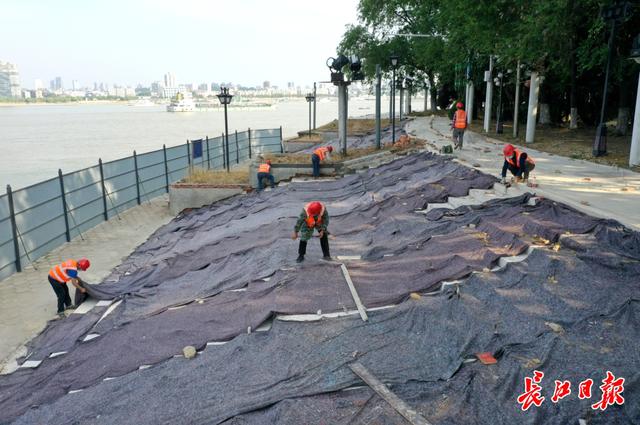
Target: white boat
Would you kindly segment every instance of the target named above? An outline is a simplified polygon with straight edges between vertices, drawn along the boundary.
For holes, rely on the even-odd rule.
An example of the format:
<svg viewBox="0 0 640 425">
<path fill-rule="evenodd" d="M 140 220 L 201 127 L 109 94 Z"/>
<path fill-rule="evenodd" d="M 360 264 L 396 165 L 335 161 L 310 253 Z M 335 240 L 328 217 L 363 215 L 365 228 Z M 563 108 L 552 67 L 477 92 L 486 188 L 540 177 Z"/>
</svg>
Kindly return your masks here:
<svg viewBox="0 0 640 425">
<path fill-rule="evenodd" d="M 185 93 L 178 93 L 176 96 L 167 107 L 167 112 L 190 112 L 195 111 L 196 105 L 192 98 L 191 94 Z"/>
</svg>

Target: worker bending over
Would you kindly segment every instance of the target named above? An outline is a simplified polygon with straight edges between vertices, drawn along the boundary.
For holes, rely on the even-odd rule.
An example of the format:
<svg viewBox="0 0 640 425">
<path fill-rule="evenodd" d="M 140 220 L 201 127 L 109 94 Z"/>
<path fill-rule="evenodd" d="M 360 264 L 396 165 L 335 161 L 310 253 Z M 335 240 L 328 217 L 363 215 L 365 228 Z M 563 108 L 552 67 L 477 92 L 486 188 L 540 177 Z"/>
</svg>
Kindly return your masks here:
<svg viewBox="0 0 640 425">
<path fill-rule="evenodd" d="M 329 261 L 331 260 L 329 248 L 328 235 L 327 227 L 329 223 L 329 216 L 324 205 L 320 202 L 315 201 L 305 205 L 296 223 L 292 239 L 295 240 L 298 238 L 298 233 L 301 231 L 297 262 L 302 262 L 306 253 L 307 242 L 313 235 L 314 229 L 317 229 L 319 234 L 321 247 L 323 252 L 323 259 Z"/>
<path fill-rule="evenodd" d="M 85 257 L 77 261 L 70 259 L 62 263 L 51 268 L 48 277 L 49 282 L 57 297 L 57 312 L 59 317 L 64 317 L 65 305 L 67 310 L 75 308 L 71 301 L 67 284 L 70 281 L 80 292 L 85 293 L 86 289 L 81 286 L 78 276 L 78 270 L 85 271 L 90 267 L 90 262 Z"/>
<path fill-rule="evenodd" d="M 535 168 L 535 161 L 525 152 L 521 151 L 510 144 L 506 144 L 503 149 L 504 158 L 504 162 L 502 170 L 502 183 L 506 183 L 506 174 L 508 169 L 516 178 L 516 182 L 522 182 L 520 181 L 528 182 L 529 173 Z"/>
<path fill-rule="evenodd" d="M 451 124 L 451 127 L 453 131 L 454 149 L 462 149 L 463 143 L 464 132 L 467 127 L 467 116 L 464 107 L 463 103 L 457 101 L 456 107 L 457 109 L 454 113 Z"/>
<path fill-rule="evenodd" d="M 330 158 L 330 154 L 333 150 L 333 146 L 329 146 L 325 147 L 321 147 L 314 150 L 312 156 L 311 155 L 313 170 L 313 177 L 319 177 L 320 173 L 320 162 Z"/>
<path fill-rule="evenodd" d="M 275 181 L 274 176 L 270 173 L 271 167 L 271 161 L 267 160 L 266 162 L 259 165 L 257 176 L 258 184 L 258 190 L 262 190 L 264 188 L 263 181 L 265 178 L 269 180 L 271 188 L 275 188 Z"/>
</svg>

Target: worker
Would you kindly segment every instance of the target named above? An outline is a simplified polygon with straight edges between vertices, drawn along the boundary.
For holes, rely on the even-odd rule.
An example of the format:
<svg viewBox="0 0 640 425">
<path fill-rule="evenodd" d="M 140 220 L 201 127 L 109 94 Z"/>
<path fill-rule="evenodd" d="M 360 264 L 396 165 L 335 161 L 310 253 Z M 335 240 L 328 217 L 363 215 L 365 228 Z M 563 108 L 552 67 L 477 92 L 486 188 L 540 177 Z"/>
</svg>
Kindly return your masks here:
<svg viewBox="0 0 640 425">
<path fill-rule="evenodd" d="M 312 156 L 313 176 L 317 178 L 320 174 L 320 162 L 330 158 L 330 153 L 334 151 L 332 146 L 328 146 L 326 147 L 320 147 L 314 150 Z"/>
<path fill-rule="evenodd" d="M 263 179 L 268 179 L 272 188 L 276 187 L 275 186 L 275 181 L 274 176 L 270 173 L 271 167 L 271 161 L 267 160 L 266 162 L 259 165 L 257 176 L 258 182 L 258 190 L 262 190 L 264 187 L 263 183 Z"/>
<path fill-rule="evenodd" d="M 467 116 L 462 102 L 457 102 L 456 107 L 457 109 L 454 114 L 452 119 L 451 126 L 453 133 L 454 145 L 454 149 L 462 149 L 464 133 L 467 126 Z"/>
<path fill-rule="evenodd" d="M 323 252 L 323 259 L 328 261 L 332 260 L 330 255 L 328 237 L 327 227 L 329 223 L 329 216 L 324 205 L 321 202 L 315 201 L 305 205 L 295 225 L 292 239 L 295 240 L 298 238 L 298 233 L 301 231 L 297 262 L 302 262 L 306 253 L 307 242 L 313 235 L 314 229 L 317 229 L 319 234 L 321 247 Z"/>
<path fill-rule="evenodd" d="M 521 151 L 510 144 L 506 144 L 503 149 L 504 159 L 505 157 L 501 175 L 503 184 L 506 183 L 506 173 L 508 169 L 515 177 L 517 182 L 523 181 L 527 184 L 528 180 L 529 174 L 535 167 L 535 161 L 525 152 Z"/>
<path fill-rule="evenodd" d="M 57 297 L 57 313 L 59 317 L 64 317 L 65 305 L 67 310 L 75 308 L 71 301 L 67 284 L 70 281 L 76 288 L 79 292 L 86 293 L 86 289 L 81 286 L 78 275 L 78 270 L 85 271 L 90 267 L 89 259 L 83 258 L 79 260 L 70 259 L 62 263 L 51 268 L 48 277 L 49 282 Z"/>
</svg>

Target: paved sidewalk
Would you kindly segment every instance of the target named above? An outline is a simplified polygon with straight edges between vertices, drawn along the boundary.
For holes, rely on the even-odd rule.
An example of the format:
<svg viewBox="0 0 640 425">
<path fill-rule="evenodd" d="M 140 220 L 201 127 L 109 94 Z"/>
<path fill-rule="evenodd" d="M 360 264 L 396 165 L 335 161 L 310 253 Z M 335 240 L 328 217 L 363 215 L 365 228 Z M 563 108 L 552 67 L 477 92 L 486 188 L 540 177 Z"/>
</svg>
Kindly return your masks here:
<svg viewBox="0 0 640 425">
<path fill-rule="evenodd" d="M 46 325 L 47 321 L 55 317 L 57 305 L 56 298 L 47 280 L 48 271 L 51 266 L 69 258 L 87 257 L 91 262 L 91 267 L 85 272 L 81 272 L 81 277 L 88 282 L 97 283 L 106 277 L 111 271 L 117 265 L 158 228 L 172 220 L 168 206 L 168 198 L 163 196 L 144 203 L 120 214 L 121 220 L 114 218 L 97 226 L 83 234 L 84 240 L 77 238 L 56 249 L 35 262 L 36 271 L 30 264 L 22 273 L 17 273 L 0 282 L 0 372 L 7 366 L 5 372 L 13 367 L 15 357 L 22 355 L 24 344 L 40 332 Z M 71 294 L 73 300 L 73 288 Z"/>
<path fill-rule="evenodd" d="M 535 150 L 535 143 L 521 147 L 535 159 L 536 167 L 529 177 L 531 181 L 534 177 L 540 187 L 529 188 L 522 184 L 515 185 L 508 189 L 500 185 L 496 185 L 497 189 L 515 196 L 527 191 L 564 203 L 584 212 L 597 217 L 615 219 L 635 230 L 640 230 L 640 174 L 628 170 L 555 155 Z M 453 152 L 459 162 L 487 173 L 500 177 L 503 161 L 502 150 L 503 142 L 467 130 L 464 137 L 464 148 Z M 406 129 L 408 133 L 427 140 L 431 145 L 429 149 L 438 150 L 443 146 L 449 144 L 453 146 L 449 121 L 443 117 L 419 117 L 408 123 Z"/>
</svg>

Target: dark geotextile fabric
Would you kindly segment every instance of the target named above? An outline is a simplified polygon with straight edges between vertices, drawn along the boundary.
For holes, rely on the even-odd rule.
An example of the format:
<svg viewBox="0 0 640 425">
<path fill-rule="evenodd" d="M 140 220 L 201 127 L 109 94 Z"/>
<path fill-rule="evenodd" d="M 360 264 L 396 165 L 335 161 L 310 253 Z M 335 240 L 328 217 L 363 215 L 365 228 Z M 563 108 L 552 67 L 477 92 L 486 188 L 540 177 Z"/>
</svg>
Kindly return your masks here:
<svg viewBox="0 0 640 425">
<path fill-rule="evenodd" d="M 640 269 L 638 261 L 627 261 L 624 267 L 613 269 L 604 265 L 582 261 L 572 250 L 563 246 L 557 253 L 550 249 L 535 250 L 527 260 L 495 273 L 476 273 L 461 287 L 438 296 L 408 301 L 394 308 L 370 313 L 370 322 L 364 323 L 356 316 L 310 323 L 275 322 L 271 331 L 239 336 L 223 346 L 209 346 L 193 360 L 176 358 L 58 399 L 53 404 L 28 410 L 15 423 L 130 423 L 169 423 L 295 424 L 303 411 L 308 423 L 359 423 L 366 417 L 382 423 L 404 423 L 368 390 L 340 391 L 363 383 L 347 368 L 355 358 L 392 388 L 394 392 L 435 424 L 577 423 L 579 418 L 588 418 L 590 424 L 619 423 L 640 424 L 640 405 L 637 391 L 640 387 L 640 355 L 636 347 L 640 334 L 640 291 L 636 277 Z M 604 413 L 590 408 L 600 398 L 599 385 L 607 370 L 625 379 L 625 405 L 609 407 Z M 524 377 L 532 375 L 534 369 L 545 372 L 542 391 L 546 399 L 542 406 L 523 413 L 515 399 L 524 389 Z M 592 399 L 579 400 L 575 393 L 555 404 L 550 401 L 554 379 L 571 381 L 574 386 L 588 377 L 595 380 Z M 479 351 L 491 351 L 498 359 L 498 364 L 490 366 L 463 362 Z M 615 282 L 615 291 L 605 283 Z"/>
<path fill-rule="evenodd" d="M 608 314 L 617 308 L 637 308 L 631 294 L 637 294 L 639 236 L 611 221 L 595 219 L 547 199 L 529 206 L 529 196 L 487 202 L 483 205 L 419 214 L 414 210 L 467 193 L 472 188 L 489 188 L 497 179 L 425 152 L 331 182 L 293 183 L 270 192 L 235 197 L 180 217 L 158 230 L 100 285 L 87 285 L 93 298 L 122 300 L 112 313 L 98 322 L 104 310 L 54 323 L 29 346 L 29 359 L 41 359 L 58 350 L 69 353 L 43 362 L 37 369 L 20 371 L 0 378 L 0 423 L 25 414 L 19 421 L 46 423 L 78 418 L 79 423 L 108 423 L 142 415 L 139 423 L 214 423 L 276 403 L 273 407 L 286 412 L 284 399 L 322 394 L 347 388 L 358 381 L 345 367 L 354 351 L 367 354 L 374 373 L 402 388 L 414 380 L 432 392 L 438 382 L 473 368 L 461 362 L 475 350 L 507 353 L 515 347 L 535 344 L 550 332 L 546 320 L 567 328 L 596 314 Z M 338 264 L 321 262 L 319 242 L 311 239 L 306 263 L 295 266 L 297 244 L 289 239 L 300 205 L 315 199 L 324 200 L 331 214 L 332 255 L 362 255 L 363 261 L 349 263 L 350 274 L 367 308 L 399 303 L 412 292 L 429 291 L 443 281 L 471 277 L 460 291 L 463 295 L 405 303 L 391 311 L 377 312 L 368 325 L 351 318 L 308 324 L 278 323 L 269 332 L 245 335 L 276 314 L 333 312 L 356 309 Z M 472 274 L 495 266 L 500 256 L 523 253 L 535 236 L 562 243 L 560 251 L 535 251 L 524 264 L 511 265 L 505 272 Z M 191 363 L 172 358 L 188 344 L 203 349 L 208 341 L 230 341 L 227 345 L 209 347 Z M 134 404 L 152 405 L 147 413 L 126 405 L 122 412 L 105 411 L 110 405 L 124 406 L 129 392 Z M 151 407 L 169 397 L 184 398 L 170 392 L 181 388 L 190 402 Z M 105 406 L 83 401 L 69 411 L 67 404 L 90 393 Z M 496 423 L 523 422 L 507 412 L 504 417 L 485 416 Z M 498 398 L 487 410 L 507 408 L 504 399 Z M 365 409 L 355 418 L 382 418 Z M 95 340 L 79 342 L 89 332 L 101 334 Z M 199 375 L 182 369 L 198 365 Z M 152 394 L 163 383 L 171 387 Z M 157 365 L 139 372 L 140 365 Z M 51 418 L 61 408 L 66 414 Z M 313 352 L 316 343 L 325 351 Z M 378 365 L 380 355 L 389 357 Z M 120 377 L 103 383 L 105 377 Z M 624 368 L 636 362 L 622 362 Z M 65 395 L 71 389 L 81 393 Z"/>
</svg>

